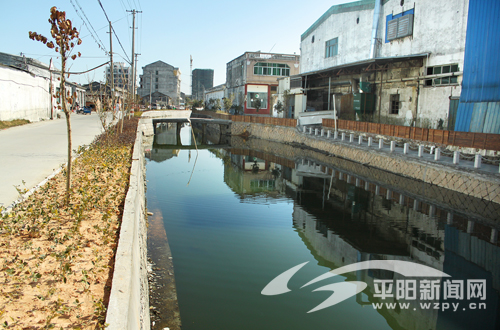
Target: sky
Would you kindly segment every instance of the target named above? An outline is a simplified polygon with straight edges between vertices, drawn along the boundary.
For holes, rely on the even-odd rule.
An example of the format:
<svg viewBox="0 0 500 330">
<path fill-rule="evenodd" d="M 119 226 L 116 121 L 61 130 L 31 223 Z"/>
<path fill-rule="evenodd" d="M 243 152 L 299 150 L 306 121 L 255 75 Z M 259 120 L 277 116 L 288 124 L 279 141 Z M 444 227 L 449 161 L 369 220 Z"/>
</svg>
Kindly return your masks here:
<svg viewBox="0 0 500 330">
<path fill-rule="evenodd" d="M 1 41 L 0 52 L 18 55 L 22 54 L 48 64 L 52 58 L 56 66 L 60 68 L 60 60 L 55 52 L 39 42 L 28 39 L 29 30 L 50 37 L 50 25 L 48 21 L 52 5 L 65 13 L 79 31 L 83 42 L 74 49 L 82 53 L 81 57 L 69 63 L 71 72 L 83 72 L 109 61 L 110 40 L 108 18 L 111 22 L 116 33 L 113 37 L 113 62 L 130 62 L 132 51 L 132 15 L 131 10 L 140 11 L 136 15 L 135 52 L 138 56 L 137 82 L 142 71 L 142 67 L 159 60 L 181 69 L 181 91 L 189 95 L 191 91 L 190 56 L 194 59 L 192 69 L 214 69 L 214 86 L 225 83 L 226 64 L 247 51 L 257 51 L 287 54 L 300 54 L 300 36 L 333 5 L 352 1 L 348 0 L 293 0 L 283 1 L 255 0 L 250 2 L 229 0 L 216 1 L 187 0 L 181 1 L 111 0 L 23 0 L 19 1 L 1 0 L 3 16 L 0 21 Z M 104 81 L 104 66 L 87 74 L 71 75 L 69 80 L 83 85 L 91 81 Z"/>
</svg>

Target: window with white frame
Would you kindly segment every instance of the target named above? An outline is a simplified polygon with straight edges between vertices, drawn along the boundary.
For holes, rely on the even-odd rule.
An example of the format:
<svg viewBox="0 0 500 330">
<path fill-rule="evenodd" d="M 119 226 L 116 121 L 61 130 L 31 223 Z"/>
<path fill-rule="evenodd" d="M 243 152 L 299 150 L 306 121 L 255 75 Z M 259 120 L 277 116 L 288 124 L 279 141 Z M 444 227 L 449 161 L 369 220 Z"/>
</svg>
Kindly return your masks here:
<svg viewBox="0 0 500 330">
<path fill-rule="evenodd" d="M 255 64 L 254 69 L 254 74 L 257 75 L 282 76 L 290 76 L 290 68 L 287 64 L 273 63 L 268 63 L 260 62 Z"/>
<path fill-rule="evenodd" d="M 458 84 L 458 76 L 453 76 L 450 73 L 459 72 L 459 68 L 458 64 L 449 64 L 447 65 L 435 66 L 431 67 L 427 67 L 427 75 L 433 75 L 450 74 L 449 76 L 438 77 L 431 79 L 425 80 L 425 86 L 436 86 L 445 85 Z"/>
<path fill-rule="evenodd" d="M 325 58 L 333 57 L 334 56 L 338 55 L 338 38 L 334 38 L 325 42 Z"/>
</svg>

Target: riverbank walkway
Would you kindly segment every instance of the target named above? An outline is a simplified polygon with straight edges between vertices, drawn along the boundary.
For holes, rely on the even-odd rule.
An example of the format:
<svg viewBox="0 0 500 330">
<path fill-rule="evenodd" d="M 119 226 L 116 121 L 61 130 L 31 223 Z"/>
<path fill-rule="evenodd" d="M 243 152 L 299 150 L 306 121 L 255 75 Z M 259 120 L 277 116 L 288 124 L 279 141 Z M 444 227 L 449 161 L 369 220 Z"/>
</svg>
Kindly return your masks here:
<svg viewBox="0 0 500 330">
<path fill-rule="evenodd" d="M 493 159 L 490 157 L 483 157 L 480 155 L 465 155 L 458 151 L 452 151 L 431 146 L 419 145 L 419 141 L 415 140 L 410 143 L 404 143 L 388 139 L 371 138 L 363 135 L 341 131 L 335 133 L 333 129 L 328 129 L 311 126 L 303 126 L 298 128 L 303 134 L 320 139 L 324 139 L 333 143 L 342 143 L 350 146 L 354 146 L 368 150 L 373 150 L 390 154 L 399 155 L 411 159 L 425 161 L 451 167 L 458 170 L 487 174 L 497 174 L 500 178 L 500 159 Z"/>
<path fill-rule="evenodd" d="M 67 133 L 66 120 L 63 118 L 32 123 L 6 129 L 0 131 L 0 206 L 7 208 L 20 197 L 15 187 L 17 186 L 21 189 L 32 189 L 49 176 L 67 161 Z M 101 123 L 97 114 L 93 113 L 92 115 L 71 114 L 72 134 L 72 149 L 76 150 L 79 146 L 88 145 L 103 131 Z"/>
</svg>

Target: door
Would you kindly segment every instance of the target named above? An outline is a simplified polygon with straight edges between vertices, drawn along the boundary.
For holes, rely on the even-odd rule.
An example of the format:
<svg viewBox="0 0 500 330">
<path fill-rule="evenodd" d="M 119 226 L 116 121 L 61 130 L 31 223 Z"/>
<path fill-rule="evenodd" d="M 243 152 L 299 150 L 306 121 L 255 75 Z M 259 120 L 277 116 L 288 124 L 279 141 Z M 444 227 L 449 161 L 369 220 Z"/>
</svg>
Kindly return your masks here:
<svg viewBox="0 0 500 330">
<path fill-rule="evenodd" d="M 459 102 L 459 98 L 451 98 L 450 101 L 449 111 L 448 118 L 448 130 L 450 130 L 450 131 L 455 129 L 455 125 L 457 113 L 458 106 Z"/>
</svg>

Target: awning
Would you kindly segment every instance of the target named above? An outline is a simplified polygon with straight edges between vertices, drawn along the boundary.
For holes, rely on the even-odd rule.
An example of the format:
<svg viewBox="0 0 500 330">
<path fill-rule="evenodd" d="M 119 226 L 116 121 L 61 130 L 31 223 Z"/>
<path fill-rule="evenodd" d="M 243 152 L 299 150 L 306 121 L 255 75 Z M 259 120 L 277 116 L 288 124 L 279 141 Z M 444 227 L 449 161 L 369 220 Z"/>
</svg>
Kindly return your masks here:
<svg viewBox="0 0 500 330">
<path fill-rule="evenodd" d="M 424 58 L 428 57 L 430 53 L 422 53 L 418 54 L 403 56 L 398 56 L 369 59 L 339 65 L 320 70 L 313 71 L 302 73 L 296 75 L 290 76 L 291 80 L 295 78 L 316 75 L 326 74 L 330 74 L 341 75 L 343 70 L 350 71 L 361 68 L 366 67 L 363 71 L 366 72 L 384 70 L 384 68 L 379 67 L 392 63 Z M 352 74 L 352 72 L 345 72 L 345 74 Z"/>
</svg>

